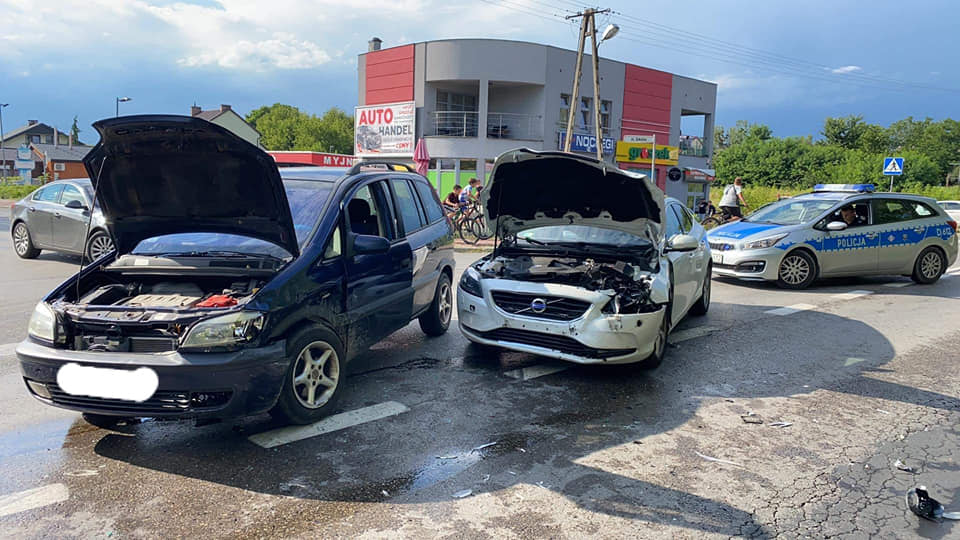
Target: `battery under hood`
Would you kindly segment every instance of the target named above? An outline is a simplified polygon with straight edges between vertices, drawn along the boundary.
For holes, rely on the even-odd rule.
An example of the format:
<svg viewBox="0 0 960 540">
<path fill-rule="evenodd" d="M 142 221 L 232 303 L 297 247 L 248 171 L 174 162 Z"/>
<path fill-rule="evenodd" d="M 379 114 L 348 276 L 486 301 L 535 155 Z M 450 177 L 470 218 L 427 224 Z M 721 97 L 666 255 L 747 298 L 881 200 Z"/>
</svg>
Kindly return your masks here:
<svg viewBox="0 0 960 540">
<path fill-rule="evenodd" d="M 587 225 L 623 231 L 656 243 L 661 239 L 665 217 L 665 194 L 643 175 L 621 170 L 607 163 L 588 157 L 562 152 L 540 152 L 527 149 L 518 149 L 501 154 L 495 162 L 488 185 L 482 192 L 481 199 L 489 227 L 503 235 L 515 234 L 523 230 L 552 225 Z"/>
<path fill-rule="evenodd" d="M 272 242 L 295 256 L 300 253 L 288 202 L 276 164 L 267 153 L 224 128 L 199 118 L 173 115 L 138 115 L 102 120 L 93 124 L 102 138 L 83 160 L 119 254 L 129 253 L 143 240 L 161 235 L 204 232 L 234 234 Z"/>
</svg>

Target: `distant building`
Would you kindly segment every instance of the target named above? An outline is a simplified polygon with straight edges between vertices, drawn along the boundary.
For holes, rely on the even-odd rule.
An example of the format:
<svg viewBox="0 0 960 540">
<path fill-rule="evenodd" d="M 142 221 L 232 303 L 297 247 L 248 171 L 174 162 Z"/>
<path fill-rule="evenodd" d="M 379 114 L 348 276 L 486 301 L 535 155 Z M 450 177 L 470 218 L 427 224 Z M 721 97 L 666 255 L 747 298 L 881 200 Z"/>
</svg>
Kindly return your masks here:
<svg viewBox="0 0 960 540">
<path fill-rule="evenodd" d="M 70 141 L 68 135 L 60 132 L 55 128 L 36 120 L 29 120 L 27 125 L 15 129 L 11 131 L 4 132 L 3 145 L 6 148 L 16 148 L 21 144 L 28 144 L 32 143 L 41 144 L 54 144 L 56 139 L 57 144 L 67 145 Z"/>
<path fill-rule="evenodd" d="M 42 163 L 41 174 L 46 172 L 48 181 L 70 178 L 87 178 L 88 174 L 82 162 L 87 153 L 91 150 L 93 146 L 77 145 L 30 144 L 30 147 L 35 158 Z"/>
<path fill-rule="evenodd" d="M 226 104 L 221 104 L 219 109 L 208 110 L 204 111 L 198 106 L 195 105 L 190 108 L 191 116 L 201 118 L 225 128 L 251 143 L 259 147 L 261 135 L 256 129 L 244 120 L 244 118 L 234 111 L 230 105 Z"/>
</svg>

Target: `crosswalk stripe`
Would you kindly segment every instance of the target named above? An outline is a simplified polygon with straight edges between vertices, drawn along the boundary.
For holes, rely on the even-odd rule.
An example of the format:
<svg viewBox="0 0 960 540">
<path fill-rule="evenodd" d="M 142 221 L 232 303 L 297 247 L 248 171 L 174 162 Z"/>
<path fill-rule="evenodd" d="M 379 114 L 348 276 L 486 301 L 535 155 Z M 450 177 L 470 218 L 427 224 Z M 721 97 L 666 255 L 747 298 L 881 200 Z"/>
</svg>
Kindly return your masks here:
<svg viewBox="0 0 960 540">
<path fill-rule="evenodd" d="M 906 282 L 893 282 L 884 284 L 885 287 L 896 288 L 900 288 L 909 286 L 913 284 L 913 283 L 908 281 Z"/>
<path fill-rule="evenodd" d="M 503 372 L 506 376 L 522 380 L 528 380 L 556 373 L 568 369 L 568 366 L 556 365 L 537 365 Z"/>
<path fill-rule="evenodd" d="M 0 518 L 17 513 L 61 502 L 67 500 L 69 496 L 69 490 L 63 483 L 56 483 L 15 493 L 0 497 Z"/>
<path fill-rule="evenodd" d="M 789 306 L 778 308 L 766 311 L 765 313 L 771 315 L 784 316 L 803 311 L 815 310 L 817 306 L 814 305 L 801 303 L 802 304 L 796 304 Z"/>
<path fill-rule="evenodd" d="M 873 294 L 873 291 L 867 290 L 855 290 L 850 292 L 834 295 L 832 297 L 833 299 L 840 300 L 849 300 Z"/>
<path fill-rule="evenodd" d="M 672 344 L 679 343 L 688 340 L 706 336 L 711 334 L 718 330 L 718 328 L 709 326 L 699 326 L 674 332 L 669 336 L 668 341 Z"/>
<path fill-rule="evenodd" d="M 332 432 L 397 415 L 409 411 L 408 407 L 398 402 L 390 401 L 366 407 L 333 415 L 312 424 L 300 426 L 289 426 L 252 435 L 247 438 L 252 442 L 264 448 L 271 448 Z"/>
</svg>

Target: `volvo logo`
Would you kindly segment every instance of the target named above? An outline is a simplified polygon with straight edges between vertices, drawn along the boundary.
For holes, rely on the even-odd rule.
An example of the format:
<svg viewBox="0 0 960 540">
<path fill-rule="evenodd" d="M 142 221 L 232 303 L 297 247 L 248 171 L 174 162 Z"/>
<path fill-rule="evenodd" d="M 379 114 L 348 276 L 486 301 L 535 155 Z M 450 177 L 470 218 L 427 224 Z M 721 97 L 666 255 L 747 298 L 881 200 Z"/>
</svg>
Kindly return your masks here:
<svg viewBox="0 0 960 540">
<path fill-rule="evenodd" d="M 546 310 L 547 304 L 546 300 L 539 298 L 534 298 L 531 303 L 530 306 L 533 312 L 538 313 L 542 313 Z"/>
</svg>

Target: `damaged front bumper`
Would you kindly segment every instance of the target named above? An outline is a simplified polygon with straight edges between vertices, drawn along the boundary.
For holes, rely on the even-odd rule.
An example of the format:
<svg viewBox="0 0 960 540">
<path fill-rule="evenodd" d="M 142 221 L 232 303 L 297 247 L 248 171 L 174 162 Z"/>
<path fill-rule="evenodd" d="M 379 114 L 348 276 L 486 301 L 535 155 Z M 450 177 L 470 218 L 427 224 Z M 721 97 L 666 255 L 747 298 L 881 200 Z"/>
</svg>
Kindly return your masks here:
<svg viewBox="0 0 960 540">
<path fill-rule="evenodd" d="M 784 249 L 775 248 L 747 250 L 723 250 L 711 249 L 711 255 L 713 260 L 712 269 L 714 275 L 738 278 L 748 280 L 763 280 L 774 281 L 778 279 L 779 265 L 785 254 Z"/>
<path fill-rule="evenodd" d="M 482 298 L 457 289 L 459 325 L 462 332 L 471 342 L 583 364 L 625 364 L 644 360 L 653 352 L 657 335 L 665 310 L 662 306 L 652 312 L 629 314 L 608 314 L 602 312 L 603 302 L 593 302 L 581 317 L 566 322 L 509 313 L 500 308 L 493 299 L 492 292 L 497 290 L 497 280 L 489 280 L 493 283 L 484 289 Z M 510 281 L 508 291 L 531 295 L 596 298 L 597 294 L 574 287 L 552 284 L 520 283 Z"/>
</svg>

